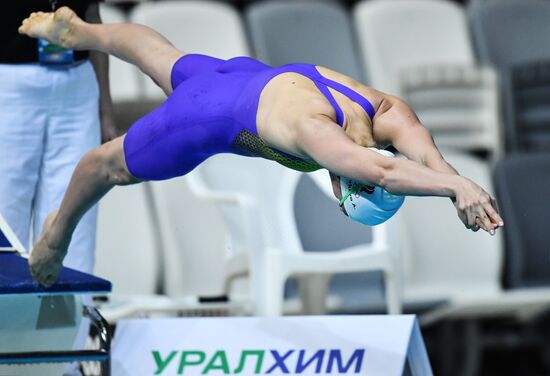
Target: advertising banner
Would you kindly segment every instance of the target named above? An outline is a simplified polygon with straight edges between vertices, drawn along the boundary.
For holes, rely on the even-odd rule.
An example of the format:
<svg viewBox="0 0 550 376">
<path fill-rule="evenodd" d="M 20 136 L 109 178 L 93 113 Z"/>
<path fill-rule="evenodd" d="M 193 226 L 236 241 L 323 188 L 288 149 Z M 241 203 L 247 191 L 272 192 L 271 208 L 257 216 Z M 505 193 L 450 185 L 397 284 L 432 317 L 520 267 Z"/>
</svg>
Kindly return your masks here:
<svg viewBox="0 0 550 376">
<path fill-rule="evenodd" d="M 426 351 L 415 316 L 411 315 L 390 316 L 374 315 L 351 316 L 304 316 L 269 318 L 190 318 L 121 320 L 117 325 L 112 352 L 112 374 L 117 376 L 176 375 L 367 375 L 373 376 L 432 375 Z"/>
</svg>

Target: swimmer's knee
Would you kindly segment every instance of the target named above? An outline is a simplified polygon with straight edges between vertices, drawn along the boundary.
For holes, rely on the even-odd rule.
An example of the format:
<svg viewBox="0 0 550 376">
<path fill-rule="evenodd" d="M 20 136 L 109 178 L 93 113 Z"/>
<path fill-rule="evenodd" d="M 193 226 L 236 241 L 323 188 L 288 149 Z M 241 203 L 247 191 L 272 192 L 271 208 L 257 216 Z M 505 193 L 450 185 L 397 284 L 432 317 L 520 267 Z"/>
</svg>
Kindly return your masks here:
<svg viewBox="0 0 550 376">
<path fill-rule="evenodd" d="M 102 145 L 98 148 L 94 149 L 92 157 L 94 165 L 95 164 L 99 174 L 110 184 L 115 185 L 127 185 L 137 183 L 141 180 L 134 177 L 129 171 L 126 165 L 123 146 L 123 137 L 119 137 Z"/>
</svg>

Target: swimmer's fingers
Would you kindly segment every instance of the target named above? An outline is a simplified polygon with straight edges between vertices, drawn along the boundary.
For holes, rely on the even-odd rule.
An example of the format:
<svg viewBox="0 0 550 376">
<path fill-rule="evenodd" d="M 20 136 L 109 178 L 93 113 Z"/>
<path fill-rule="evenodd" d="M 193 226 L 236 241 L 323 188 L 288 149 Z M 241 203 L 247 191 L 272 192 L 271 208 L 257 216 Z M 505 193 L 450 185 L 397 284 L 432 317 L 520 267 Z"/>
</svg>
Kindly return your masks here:
<svg viewBox="0 0 550 376">
<path fill-rule="evenodd" d="M 478 226 L 487 232 L 491 235 L 495 235 L 495 226 L 490 220 L 488 216 L 483 213 L 480 213 L 476 218 L 476 225 Z"/>
<path fill-rule="evenodd" d="M 476 220 L 477 214 L 472 207 L 468 207 L 466 210 L 466 214 L 467 222 L 466 227 L 469 229 L 471 229 L 476 226 Z"/>
<path fill-rule="evenodd" d="M 494 227 L 499 227 L 504 225 L 504 224 L 503 220 L 499 214 L 496 210 L 496 203 L 494 199 L 492 198 L 491 197 L 488 201 L 483 203 L 483 208 L 485 211 L 490 220 L 494 225 Z"/>
<path fill-rule="evenodd" d="M 498 208 L 497 202 L 495 198 L 491 197 L 491 205 L 496 213 L 500 216 L 500 214 Z M 493 222 L 495 223 L 499 226 L 497 227 L 502 227 L 504 224 L 501 217 L 501 221 L 499 222 Z"/>
<path fill-rule="evenodd" d="M 478 210 L 473 206 L 461 206 L 456 202 L 454 202 L 456 208 L 458 216 L 464 225 L 466 229 L 471 230 L 475 232 L 479 230 L 479 226 L 477 225 L 476 220 Z"/>
<path fill-rule="evenodd" d="M 455 206 L 457 210 L 457 214 L 460 220 L 468 230 L 469 229 L 471 228 L 468 223 L 468 219 L 466 209 L 460 209 L 456 203 L 455 201 Z"/>
</svg>

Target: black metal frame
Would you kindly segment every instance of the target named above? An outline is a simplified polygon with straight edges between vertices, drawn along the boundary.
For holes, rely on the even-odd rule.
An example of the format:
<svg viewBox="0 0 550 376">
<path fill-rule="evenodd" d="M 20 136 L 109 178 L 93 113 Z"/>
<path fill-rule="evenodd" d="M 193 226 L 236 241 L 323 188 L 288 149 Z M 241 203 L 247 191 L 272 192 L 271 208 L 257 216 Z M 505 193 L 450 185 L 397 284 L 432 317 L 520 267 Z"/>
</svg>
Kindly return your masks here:
<svg viewBox="0 0 550 376">
<path fill-rule="evenodd" d="M 67 362 L 90 361 L 97 361 L 101 362 L 101 376 L 110 376 L 110 353 L 111 337 L 108 323 L 94 307 L 83 305 L 83 315 L 90 318 L 91 324 L 95 326 L 98 332 L 100 346 L 99 350 L 82 350 L 60 351 L 19 352 L 17 353 L 0 353 L 0 364 L 21 364 Z"/>
</svg>

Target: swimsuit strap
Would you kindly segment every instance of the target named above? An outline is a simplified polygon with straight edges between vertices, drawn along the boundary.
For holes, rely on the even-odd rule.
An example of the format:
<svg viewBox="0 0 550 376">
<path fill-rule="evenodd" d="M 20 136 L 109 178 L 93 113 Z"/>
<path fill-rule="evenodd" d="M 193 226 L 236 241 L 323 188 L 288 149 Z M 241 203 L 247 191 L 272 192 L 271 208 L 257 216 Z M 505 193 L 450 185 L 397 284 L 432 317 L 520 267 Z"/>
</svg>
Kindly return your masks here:
<svg viewBox="0 0 550 376">
<path fill-rule="evenodd" d="M 346 96 L 353 101 L 357 103 L 362 107 L 372 120 L 375 114 L 375 110 L 370 101 L 352 89 L 335 81 L 329 79 L 319 74 L 319 77 L 315 80 L 337 91 Z"/>
<path fill-rule="evenodd" d="M 341 126 L 343 126 L 344 118 L 344 114 L 341 108 L 336 101 L 334 97 L 328 88 L 328 85 L 324 85 L 320 82 L 318 78 L 317 78 L 313 80 L 314 82 L 317 87 L 331 104 L 333 107 L 336 113 L 336 117 L 337 123 Z"/>
<path fill-rule="evenodd" d="M 316 86 L 331 104 L 335 110 L 337 123 L 341 126 L 343 126 L 344 118 L 344 114 L 341 108 L 328 88 L 331 88 L 339 92 L 360 105 L 372 120 L 375 114 L 374 108 L 369 100 L 352 89 L 346 86 L 322 76 L 315 65 L 305 64 L 289 64 L 282 67 L 282 71 L 298 73 L 307 77 L 313 81 Z"/>
</svg>

